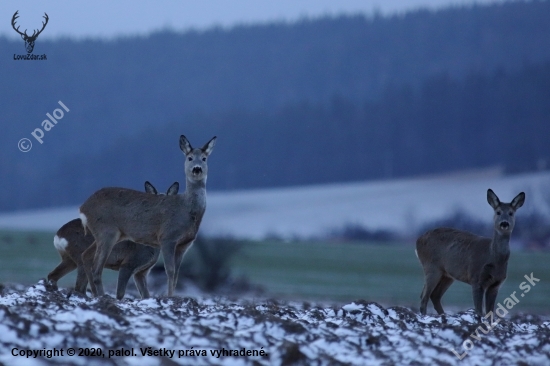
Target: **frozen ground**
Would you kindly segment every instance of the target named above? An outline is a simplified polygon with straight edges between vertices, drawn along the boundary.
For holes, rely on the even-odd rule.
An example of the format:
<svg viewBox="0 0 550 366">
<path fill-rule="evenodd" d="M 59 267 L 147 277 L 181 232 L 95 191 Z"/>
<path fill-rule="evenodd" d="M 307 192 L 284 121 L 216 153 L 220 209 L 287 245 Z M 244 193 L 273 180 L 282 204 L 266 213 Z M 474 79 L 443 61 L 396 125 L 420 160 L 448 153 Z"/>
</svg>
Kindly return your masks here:
<svg viewBox="0 0 550 366">
<path fill-rule="evenodd" d="M 457 313 L 443 317 L 421 316 L 404 307 L 384 308 L 373 302 L 358 301 L 343 306 L 279 301 L 263 299 L 231 299 L 218 297 L 130 299 L 117 301 L 109 297 L 87 299 L 63 290 L 55 292 L 40 282 L 28 288 L 14 285 L 3 288 L 0 298 L 0 363 L 9 365 L 290 365 L 550 365 L 550 321 L 535 315 L 518 315 L 503 318 L 486 334 L 480 331 L 471 311 Z M 21 356 L 25 352 L 43 350 L 37 358 Z M 44 353 L 55 349 L 64 354 L 48 358 Z M 81 348 L 85 352 L 94 352 L 100 356 L 78 356 Z M 469 351 L 465 356 L 462 345 L 465 340 Z M 130 354 L 109 356 L 109 351 Z M 69 349 L 75 349 L 76 355 L 68 356 Z M 452 352 L 452 348 L 462 357 L 462 361 Z"/>
<path fill-rule="evenodd" d="M 543 192 L 550 192 L 550 172 L 511 176 L 503 176 L 498 168 L 473 172 L 422 178 L 298 187 L 292 188 L 208 193 L 208 206 L 201 227 L 201 233 L 214 236 L 225 235 L 242 238 L 263 239 L 267 234 L 282 237 L 313 237 L 325 234 L 332 229 L 339 229 L 348 224 L 358 224 L 373 230 L 383 229 L 407 233 L 415 232 L 424 223 L 452 214 L 457 210 L 461 210 L 473 217 L 487 222 L 491 220 L 493 212 L 486 200 L 487 189 L 492 188 L 503 201 L 508 201 L 521 191 L 528 193 L 523 213 L 536 206 L 547 213 L 548 207 L 542 197 Z M 0 214 L 0 228 L 32 230 L 46 230 L 54 232 L 65 223 L 79 216 L 77 207 Z"/>
</svg>

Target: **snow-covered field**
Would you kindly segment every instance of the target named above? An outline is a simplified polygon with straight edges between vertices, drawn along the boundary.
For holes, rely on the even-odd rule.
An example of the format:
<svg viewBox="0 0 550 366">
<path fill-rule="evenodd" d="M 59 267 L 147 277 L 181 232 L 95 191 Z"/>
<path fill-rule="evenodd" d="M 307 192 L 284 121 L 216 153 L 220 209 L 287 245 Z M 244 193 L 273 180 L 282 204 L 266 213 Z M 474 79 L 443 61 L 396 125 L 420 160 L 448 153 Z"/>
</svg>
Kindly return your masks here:
<svg viewBox="0 0 550 366">
<path fill-rule="evenodd" d="M 526 205 L 519 214 L 537 206 L 544 212 L 548 210 L 547 204 L 542 198 L 542 192 L 550 192 L 550 172 L 545 172 L 511 176 L 503 176 L 498 168 L 473 172 L 421 178 L 325 185 L 290 188 L 208 193 L 208 206 L 201 227 L 201 234 L 214 236 L 225 235 L 242 238 L 261 239 L 268 235 L 283 237 L 313 237 L 322 235 L 333 229 L 338 229 L 349 224 L 358 224 L 373 230 L 383 229 L 406 233 L 415 232 L 419 226 L 461 210 L 475 218 L 488 222 L 492 216 L 492 210 L 486 200 L 487 189 L 492 188 L 502 201 L 508 201 L 521 191 L 527 192 Z M 46 230 L 54 232 L 67 222 L 78 217 L 78 207 L 62 208 L 0 214 L 0 228 L 31 230 Z"/>
<path fill-rule="evenodd" d="M 108 297 L 88 299 L 64 290 L 54 291 L 41 281 L 30 287 L 12 285 L 2 289 L 0 297 L 0 363 L 8 365 L 287 365 L 550 365 L 550 320 L 531 315 L 515 315 L 511 318 L 495 316 L 496 325 L 485 334 L 470 311 L 440 317 L 422 316 L 404 307 L 384 308 L 373 302 L 358 301 L 344 306 L 280 301 L 254 298 L 232 299 L 217 297 L 179 297 L 139 300 L 131 297 L 121 301 Z M 466 355 L 462 344 L 469 349 Z"/>
</svg>

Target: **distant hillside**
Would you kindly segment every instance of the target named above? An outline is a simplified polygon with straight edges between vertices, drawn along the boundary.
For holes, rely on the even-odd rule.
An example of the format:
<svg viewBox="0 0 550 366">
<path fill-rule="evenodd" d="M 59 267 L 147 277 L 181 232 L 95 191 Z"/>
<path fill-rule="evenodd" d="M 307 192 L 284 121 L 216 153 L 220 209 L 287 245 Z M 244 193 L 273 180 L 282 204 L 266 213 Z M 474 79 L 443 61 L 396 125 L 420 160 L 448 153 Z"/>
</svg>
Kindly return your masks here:
<svg viewBox="0 0 550 366">
<path fill-rule="evenodd" d="M 2 189 L 0 193 L 0 210 L 78 202 L 83 194 L 105 183 L 141 186 L 141 177 L 165 179 L 173 170 L 159 168 L 161 163 L 179 164 L 173 153 L 174 136 L 185 132 L 198 143 L 216 133 L 221 136 L 217 169 L 225 179 L 212 180 L 213 188 L 240 188 L 340 181 L 422 173 L 428 171 L 484 165 L 488 161 L 505 159 L 515 145 L 494 156 L 494 148 L 483 150 L 490 133 L 502 116 L 533 125 L 522 141 L 531 147 L 530 138 L 541 139 L 539 122 L 544 115 L 515 115 L 490 104 L 471 111 L 473 117 L 456 111 L 476 101 L 468 101 L 465 85 L 479 90 L 467 80 L 485 80 L 492 94 L 500 74 L 504 80 L 550 60 L 550 1 L 533 1 L 432 11 L 416 11 L 402 16 L 365 18 L 360 16 L 322 19 L 295 23 L 237 27 L 227 31 L 219 29 L 181 34 L 163 32 L 144 37 L 121 38 L 115 41 L 36 41 L 35 54 L 47 53 L 48 61 L 13 61 L 13 53 L 24 53 L 23 42 L 0 39 L 0 91 L 2 131 L 0 135 Z M 440 159 L 435 166 L 429 160 L 455 137 L 452 130 L 442 129 L 449 134 L 435 144 L 418 135 L 435 134 L 416 125 L 418 116 L 432 115 L 431 123 L 440 126 L 451 114 L 454 125 L 487 123 L 483 130 L 465 128 L 452 156 L 459 163 Z M 62 100 L 71 110 L 45 137 L 43 146 L 37 143 L 29 153 L 23 154 L 15 147 L 20 138 L 27 137 Z M 522 99 L 524 94 L 503 90 L 498 94 L 477 97 L 510 105 L 502 96 Z M 381 122 L 394 120 L 393 132 L 382 132 Z M 537 112 L 546 95 L 544 91 L 533 102 Z M 533 154 L 538 158 L 541 142 L 536 142 Z M 535 92 L 539 86 L 525 86 L 526 93 Z M 530 101 L 520 101 L 525 109 L 530 110 Z M 426 103 L 424 110 L 416 110 L 418 102 Z M 460 100 L 445 91 L 463 94 Z M 430 106 L 429 99 L 440 101 Z"/>
<path fill-rule="evenodd" d="M 201 234 L 209 236 L 230 236 L 260 240 L 270 236 L 284 238 L 300 238 L 323 237 L 352 224 L 372 231 L 387 230 L 414 241 L 426 225 L 460 214 L 483 228 L 475 233 L 481 235 L 491 235 L 491 219 L 493 212 L 486 200 L 487 189 L 492 188 L 503 202 L 508 202 L 522 190 L 528 195 L 525 205 L 518 213 L 517 224 L 513 234 L 515 241 L 541 238 L 535 234 L 549 234 L 547 215 L 544 221 L 532 222 L 550 209 L 550 172 L 524 174 L 511 177 L 503 177 L 497 168 L 446 175 L 403 179 L 283 188 L 225 192 L 208 192 L 208 207 L 201 225 Z M 0 214 L 0 229 L 39 230 L 54 232 L 62 225 L 78 216 L 78 206 L 71 206 L 17 213 Z M 464 223 L 456 220 L 454 227 Z M 156 185 L 164 190 L 166 185 Z M 214 174 L 216 180 L 220 174 Z"/>
<path fill-rule="evenodd" d="M 328 104 L 295 103 L 274 113 L 241 111 L 215 115 L 188 115 L 183 122 L 150 129 L 135 137 L 125 138 L 91 159 L 80 154 L 62 161 L 61 168 L 48 174 L 48 181 L 57 181 L 59 193 L 54 201 L 61 203 L 65 196 L 84 199 L 93 191 L 104 185 L 141 186 L 144 180 L 160 180 L 165 187 L 177 179 L 183 179 L 183 156 L 178 146 L 179 134 L 186 133 L 194 146 L 201 146 L 216 133 L 219 137 L 209 162 L 209 189 L 236 189 L 302 185 L 316 183 L 345 182 L 410 176 L 500 165 L 509 173 L 527 172 L 550 168 L 550 62 L 541 65 L 528 67 L 517 73 L 496 72 L 489 76 L 472 74 L 460 82 L 441 76 L 427 80 L 417 92 L 405 87 L 387 91 L 380 101 L 357 103 L 341 98 L 335 98 Z M 73 176 L 79 176 L 77 185 Z"/>
</svg>

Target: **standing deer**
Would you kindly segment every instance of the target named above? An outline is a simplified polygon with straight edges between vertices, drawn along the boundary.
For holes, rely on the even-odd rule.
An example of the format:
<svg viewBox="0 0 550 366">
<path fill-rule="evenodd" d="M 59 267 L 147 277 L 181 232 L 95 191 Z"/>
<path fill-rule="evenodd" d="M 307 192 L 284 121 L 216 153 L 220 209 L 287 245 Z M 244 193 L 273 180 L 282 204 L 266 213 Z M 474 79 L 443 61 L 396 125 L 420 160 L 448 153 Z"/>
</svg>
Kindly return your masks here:
<svg viewBox="0 0 550 366">
<path fill-rule="evenodd" d="M 424 270 L 425 282 L 421 297 L 420 313 L 425 315 L 428 299 L 432 300 L 435 310 L 440 314 L 444 313 L 440 302 L 443 295 L 455 280 L 470 284 L 472 287 L 475 310 L 479 317 L 483 315 L 483 301 L 485 297 L 485 308 L 486 314 L 494 310 L 495 303 L 499 288 L 506 278 L 508 261 L 510 254 L 509 241 L 514 227 L 516 210 L 524 204 L 525 198 L 525 193 L 521 192 L 509 203 L 502 203 L 492 189 L 487 190 L 487 200 L 494 211 L 494 230 L 492 239 L 475 235 L 469 232 L 448 228 L 438 228 L 427 232 L 418 238 L 416 244 L 416 253 Z"/>
<path fill-rule="evenodd" d="M 83 223 L 93 234 L 97 247 L 92 260 L 84 263 L 92 291 L 95 296 L 104 295 L 101 275 L 103 268 L 114 245 L 121 240 L 130 240 L 142 244 L 159 247 L 163 255 L 165 268 L 168 279 L 168 297 L 173 295 L 182 258 L 195 239 L 206 208 L 207 159 L 214 147 L 216 138 L 215 136 L 201 148 L 193 148 L 185 136 L 181 135 L 179 145 L 186 158 L 184 168 L 186 179 L 186 189 L 183 194 L 172 196 L 156 196 L 129 189 L 112 187 L 100 189 L 87 199 L 80 208 L 80 216 Z M 91 247 L 82 255 L 86 258 L 91 257 Z"/>
<path fill-rule="evenodd" d="M 142 298 L 150 297 L 147 285 L 147 276 L 150 270 L 156 263 L 160 253 L 159 249 L 129 241 L 123 241 L 114 246 L 105 264 L 106 268 L 119 271 L 117 286 L 117 299 L 123 299 L 127 284 L 131 276 L 135 277 L 134 281 Z M 75 269 L 77 269 L 77 275 L 75 291 L 85 294 L 88 282 L 84 267 L 82 255 L 89 247 L 93 246 L 94 238 L 92 234 L 85 232 L 81 219 L 74 219 L 61 227 L 54 238 L 54 244 L 61 257 L 62 261 L 53 271 L 48 274 L 48 281 L 57 288 L 57 281 Z M 166 195 L 177 195 L 179 188 L 179 183 L 175 182 L 169 188 Z M 145 181 L 145 192 L 156 195 L 157 191 L 151 183 Z M 95 250 L 89 252 L 94 255 Z"/>
</svg>

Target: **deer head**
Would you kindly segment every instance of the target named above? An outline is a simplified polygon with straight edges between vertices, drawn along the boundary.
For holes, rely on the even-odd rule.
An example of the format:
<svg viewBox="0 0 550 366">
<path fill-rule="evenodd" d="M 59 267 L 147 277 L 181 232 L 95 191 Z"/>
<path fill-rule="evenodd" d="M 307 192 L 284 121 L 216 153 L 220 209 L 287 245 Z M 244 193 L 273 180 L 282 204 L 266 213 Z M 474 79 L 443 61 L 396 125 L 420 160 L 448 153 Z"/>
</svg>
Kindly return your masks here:
<svg viewBox="0 0 550 366">
<path fill-rule="evenodd" d="M 181 134 L 180 141 L 180 148 L 186 157 L 185 166 L 185 173 L 188 181 L 195 182 L 206 181 L 208 171 L 207 162 L 207 158 L 214 148 L 216 137 L 214 137 L 201 148 L 193 148 L 185 136 Z"/>
<path fill-rule="evenodd" d="M 33 52 L 35 42 L 38 36 L 44 29 L 48 22 L 49 18 L 46 12 L 45 15 L 45 22 L 41 22 L 43 23 L 42 29 L 38 30 L 34 30 L 33 34 L 31 36 L 27 35 L 26 30 L 23 33 L 19 31 L 19 25 L 16 29 L 16 20 L 19 16 L 18 15 L 18 10 L 13 15 L 11 23 L 14 30 L 19 34 L 20 34 L 25 43 L 25 48 L 29 54 Z"/>
<path fill-rule="evenodd" d="M 494 192 L 490 189 L 487 190 L 487 200 L 488 202 L 494 210 L 494 228 L 499 234 L 510 235 L 515 225 L 515 213 L 518 208 L 522 207 L 525 201 L 525 193 L 521 192 L 509 203 L 502 203 Z"/>
</svg>

